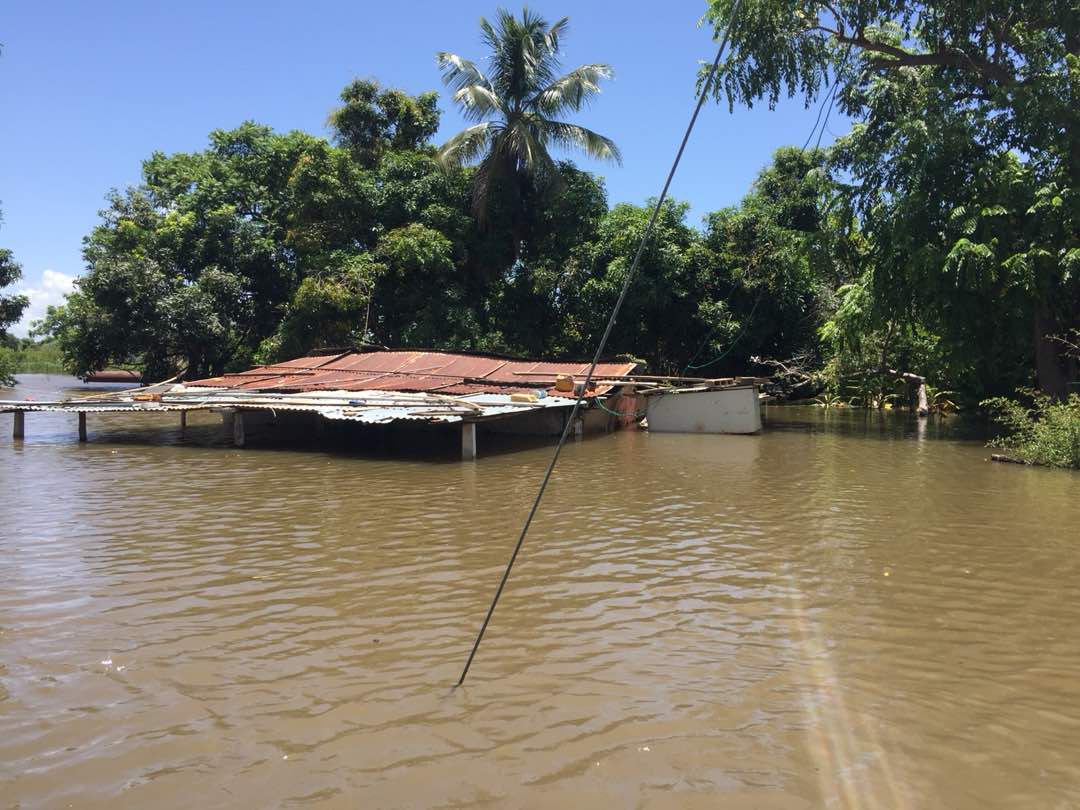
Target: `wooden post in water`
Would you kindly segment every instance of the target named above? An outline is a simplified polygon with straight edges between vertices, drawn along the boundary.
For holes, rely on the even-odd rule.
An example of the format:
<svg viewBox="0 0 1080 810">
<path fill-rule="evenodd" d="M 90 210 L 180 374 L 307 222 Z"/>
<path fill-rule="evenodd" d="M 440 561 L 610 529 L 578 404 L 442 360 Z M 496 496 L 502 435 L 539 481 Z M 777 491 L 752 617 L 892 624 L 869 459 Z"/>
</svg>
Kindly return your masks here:
<svg viewBox="0 0 1080 810">
<path fill-rule="evenodd" d="M 13 439 L 20 440 L 24 438 L 25 428 L 25 411 L 16 411 L 12 413 L 14 418 L 13 427 Z"/>
<path fill-rule="evenodd" d="M 237 412 L 233 415 L 232 424 L 233 445 L 238 448 L 243 448 L 246 443 L 246 436 L 245 431 L 244 416 L 243 412 Z"/>
<path fill-rule="evenodd" d="M 182 433 L 186 431 L 187 423 L 187 415 L 186 411 L 180 411 L 180 429 Z"/>
<path fill-rule="evenodd" d="M 222 427 L 225 440 L 231 440 L 233 436 L 235 413 L 232 411 L 219 411 L 222 418 Z"/>
<path fill-rule="evenodd" d="M 462 461 L 475 460 L 477 455 L 476 423 L 472 422 L 463 422 L 461 428 L 462 456 Z"/>
<path fill-rule="evenodd" d="M 85 443 L 87 440 L 87 432 L 86 413 L 81 411 L 78 414 L 78 430 L 79 442 Z"/>
</svg>

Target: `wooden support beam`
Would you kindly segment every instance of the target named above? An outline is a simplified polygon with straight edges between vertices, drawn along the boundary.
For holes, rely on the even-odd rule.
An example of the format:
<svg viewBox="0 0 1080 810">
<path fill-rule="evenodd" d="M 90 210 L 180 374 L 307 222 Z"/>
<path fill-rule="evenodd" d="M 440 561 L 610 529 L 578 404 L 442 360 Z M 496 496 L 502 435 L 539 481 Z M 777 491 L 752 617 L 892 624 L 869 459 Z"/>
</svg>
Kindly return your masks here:
<svg viewBox="0 0 1080 810">
<path fill-rule="evenodd" d="M 678 383 L 718 385 L 723 384 L 763 384 L 769 382 L 771 378 L 765 377 L 750 377 L 746 376 L 717 378 L 627 374 L 623 375 L 611 375 L 597 374 L 592 379 L 595 384 L 608 384 L 614 382 L 630 383 L 645 382 L 674 384 Z M 550 372 L 516 371 L 513 376 L 536 378 L 529 382 L 534 385 L 545 384 L 554 384 L 557 376 Z M 575 381 L 584 380 L 585 374 L 570 375 Z"/>
<path fill-rule="evenodd" d="M 470 422 L 463 422 L 461 426 L 461 443 L 462 461 L 476 460 L 477 454 L 476 423 Z"/>
<path fill-rule="evenodd" d="M 180 426 L 181 432 L 186 431 L 187 423 L 187 415 L 186 411 L 180 411 Z"/>
<path fill-rule="evenodd" d="M 223 435 L 226 440 L 232 440 L 234 428 L 235 412 L 233 411 L 221 411 Z"/>
<path fill-rule="evenodd" d="M 86 412 L 78 412 L 78 432 L 79 442 L 85 443 L 87 440 L 87 433 Z"/>
<path fill-rule="evenodd" d="M 13 439 L 20 440 L 24 438 L 25 430 L 25 411 L 16 411 L 12 413 L 14 418 L 13 429 Z"/>
<path fill-rule="evenodd" d="M 246 443 L 246 439 L 244 419 L 244 415 L 241 411 L 234 414 L 232 422 L 232 433 L 234 446 L 238 448 L 243 448 Z"/>
</svg>

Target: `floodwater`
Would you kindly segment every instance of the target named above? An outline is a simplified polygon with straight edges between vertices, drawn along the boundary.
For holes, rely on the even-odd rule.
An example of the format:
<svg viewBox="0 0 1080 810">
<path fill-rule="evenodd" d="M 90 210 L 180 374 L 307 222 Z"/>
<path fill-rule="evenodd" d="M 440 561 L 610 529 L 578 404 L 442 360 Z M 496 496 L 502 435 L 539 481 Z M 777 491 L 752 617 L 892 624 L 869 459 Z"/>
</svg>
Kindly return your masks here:
<svg viewBox="0 0 1080 810">
<path fill-rule="evenodd" d="M 707 437 L 624 432 L 568 446 L 464 689 L 452 690 L 551 449 L 538 447 L 462 463 L 442 458 L 395 460 L 336 450 L 234 449 L 219 441 L 219 425 L 204 415 L 181 438 L 173 417 L 146 417 L 133 428 L 121 418 L 90 417 L 90 443 L 78 445 L 72 415 L 27 414 L 25 442 L 12 443 L 10 414 L 0 419 L 0 807 L 307 808 L 1080 808 L 1080 474 L 989 463 L 982 442 L 934 421 L 921 431 L 903 416 L 773 408 L 763 436 Z M 27 377 L 15 395 L 42 398 L 71 379 Z"/>
</svg>

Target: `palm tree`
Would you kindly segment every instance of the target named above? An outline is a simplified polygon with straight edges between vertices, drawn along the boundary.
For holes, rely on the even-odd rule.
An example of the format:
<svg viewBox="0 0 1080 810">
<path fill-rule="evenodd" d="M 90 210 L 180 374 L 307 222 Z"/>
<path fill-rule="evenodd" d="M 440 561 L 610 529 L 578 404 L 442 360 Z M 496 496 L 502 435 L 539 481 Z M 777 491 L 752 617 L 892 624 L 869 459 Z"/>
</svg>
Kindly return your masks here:
<svg viewBox="0 0 1080 810">
<path fill-rule="evenodd" d="M 516 258 L 524 232 L 523 227 L 531 195 L 558 182 L 557 168 L 548 147 L 580 150 L 591 157 L 621 163 L 620 152 L 612 140 L 582 126 L 560 120 L 566 113 L 578 111 L 600 91 L 599 80 L 613 78 L 613 69 L 607 64 L 585 64 L 559 77 L 559 44 L 568 27 L 568 17 L 551 24 L 525 7 L 520 19 L 500 8 L 494 25 L 481 17 L 482 40 L 490 50 L 488 75 L 474 63 L 450 52 L 439 52 L 437 59 L 445 81 L 467 120 L 476 122 L 448 140 L 437 153 L 443 166 L 463 166 L 479 161 L 473 182 L 473 208 L 478 219 L 484 221 L 496 188 L 511 194 Z"/>
</svg>

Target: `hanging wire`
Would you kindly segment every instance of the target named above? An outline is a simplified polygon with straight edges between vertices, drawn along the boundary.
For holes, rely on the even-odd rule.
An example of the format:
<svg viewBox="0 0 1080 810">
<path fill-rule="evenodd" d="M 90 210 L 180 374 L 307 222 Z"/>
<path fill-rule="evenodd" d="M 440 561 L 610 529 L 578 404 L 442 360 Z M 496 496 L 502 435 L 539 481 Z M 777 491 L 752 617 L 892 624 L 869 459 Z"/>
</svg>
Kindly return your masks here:
<svg viewBox="0 0 1080 810">
<path fill-rule="evenodd" d="M 647 243 L 655 225 L 692 132 L 719 69 L 741 1 L 734 0 L 728 22 L 714 60 L 701 89 L 691 117 L 661 191 L 653 210 L 591 363 L 584 383 L 580 386 L 576 399 L 543 477 L 534 501 L 523 525 L 517 541 L 460 677 L 455 687 L 463 684 L 494 612 L 545 492 L 559 457 L 587 393 L 590 389 L 595 370 L 600 360 L 636 273 Z"/>
<path fill-rule="evenodd" d="M 816 151 L 819 147 L 823 136 L 835 101 L 840 84 L 843 72 L 852 49 L 850 41 L 846 47 L 839 66 L 836 73 L 832 87 L 828 106 L 815 146 Z M 805 152 L 805 144 L 803 149 Z"/>
<path fill-rule="evenodd" d="M 827 126 L 839 87 L 841 76 L 851 52 L 852 44 L 848 43 L 843 54 L 834 79 L 827 92 L 822 98 L 814 124 L 801 149 L 804 154 L 816 132 L 818 135 L 815 145 L 815 151 L 820 147 L 821 140 Z M 747 331 L 761 297 L 760 291 L 748 317 L 736 337 L 720 355 L 705 363 L 696 365 L 693 364 L 719 328 L 719 324 L 715 324 L 683 370 L 683 373 L 708 367 L 723 359 L 731 352 Z M 731 288 L 724 300 L 729 300 L 738 281 L 733 281 Z M 821 121 L 824 112 L 824 122 Z M 830 134 L 836 135 L 830 130 Z"/>
<path fill-rule="evenodd" d="M 702 364 L 693 364 L 692 362 L 685 367 L 684 374 L 688 371 L 694 370 L 696 371 L 713 365 L 723 359 L 732 351 L 749 329 L 765 289 L 764 286 L 761 286 L 752 308 L 745 321 L 741 326 L 739 332 L 724 351 L 718 356 Z"/>
<path fill-rule="evenodd" d="M 826 104 L 835 93 L 836 85 L 835 82 L 829 89 L 825 97 L 823 97 L 812 129 L 800 150 L 805 152 L 811 140 L 818 129 Z"/>
</svg>

